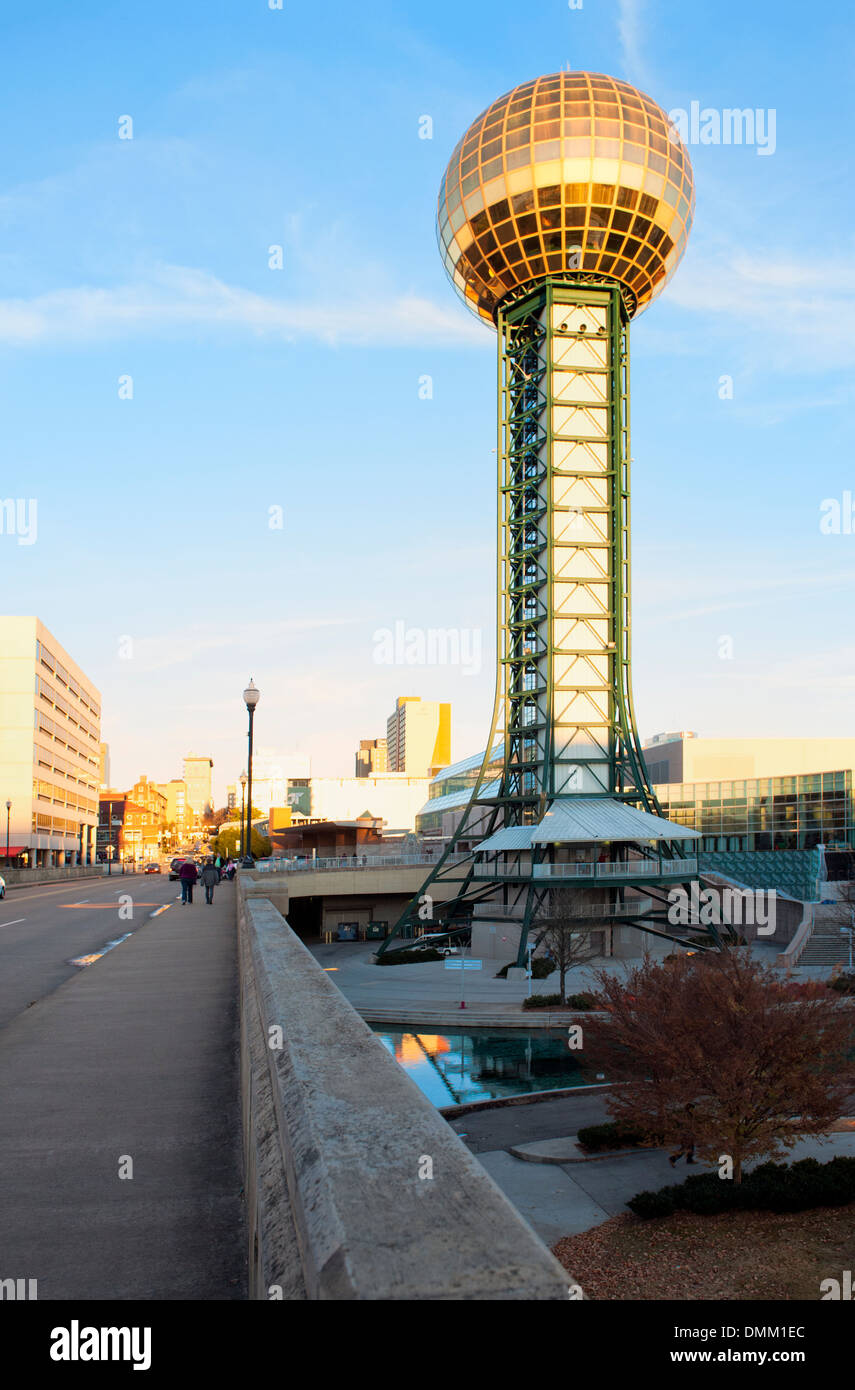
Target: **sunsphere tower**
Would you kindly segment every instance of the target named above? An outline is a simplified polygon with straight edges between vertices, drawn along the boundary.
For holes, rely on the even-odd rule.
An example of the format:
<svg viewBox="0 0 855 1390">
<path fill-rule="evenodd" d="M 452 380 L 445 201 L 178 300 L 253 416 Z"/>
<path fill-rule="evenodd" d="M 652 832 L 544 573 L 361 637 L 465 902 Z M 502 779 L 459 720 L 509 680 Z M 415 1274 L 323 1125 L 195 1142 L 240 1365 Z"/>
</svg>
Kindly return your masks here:
<svg viewBox="0 0 855 1390">
<path fill-rule="evenodd" d="M 435 896 L 444 926 L 471 922 L 478 954 L 492 954 L 486 933 L 500 931 L 505 953 L 523 961 L 529 929 L 557 882 L 576 889 L 580 921 L 634 925 L 670 936 L 664 909 L 665 886 L 690 878 L 697 864 L 675 852 L 674 842 L 694 838 L 693 832 L 664 820 L 649 781 L 635 725 L 630 685 L 629 388 L 628 326 L 667 284 L 685 250 L 695 206 L 690 158 L 659 105 L 627 83 L 592 72 L 560 72 L 525 83 L 492 103 L 472 124 L 452 154 L 438 197 L 438 239 L 446 270 L 463 301 L 499 334 L 499 662 L 493 723 L 478 781 L 448 849 L 392 933 L 407 933 Z"/>
</svg>

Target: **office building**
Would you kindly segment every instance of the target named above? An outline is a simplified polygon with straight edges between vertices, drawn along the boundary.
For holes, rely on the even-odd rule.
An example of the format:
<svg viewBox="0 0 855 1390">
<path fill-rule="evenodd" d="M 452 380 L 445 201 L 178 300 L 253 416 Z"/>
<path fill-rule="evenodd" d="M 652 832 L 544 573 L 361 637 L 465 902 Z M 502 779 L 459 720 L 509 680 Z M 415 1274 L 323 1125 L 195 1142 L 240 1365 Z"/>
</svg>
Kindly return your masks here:
<svg viewBox="0 0 855 1390">
<path fill-rule="evenodd" d="M 426 702 L 417 697 L 398 697 L 395 709 L 387 721 L 386 755 L 388 772 L 420 777 L 430 776 L 450 761 L 451 733 L 451 703 Z"/>
<path fill-rule="evenodd" d="M 202 819 L 205 814 L 213 810 L 212 775 L 213 761 L 209 756 L 189 754 L 184 759 L 184 781 L 186 788 L 186 809 L 197 821 Z"/>
<path fill-rule="evenodd" d="M 11 801 L 9 824 L 9 857 L 19 865 L 46 866 L 95 863 L 100 765 L 100 693 L 49 630 L 35 617 L 0 617 L 0 802 Z M 5 855 L 5 835 L 0 850 Z"/>
<path fill-rule="evenodd" d="M 386 772 L 388 768 L 387 761 L 387 739 L 376 739 L 374 740 L 361 740 L 359 748 L 355 756 L 355 777 L 367 777 Z"/>
</svg>

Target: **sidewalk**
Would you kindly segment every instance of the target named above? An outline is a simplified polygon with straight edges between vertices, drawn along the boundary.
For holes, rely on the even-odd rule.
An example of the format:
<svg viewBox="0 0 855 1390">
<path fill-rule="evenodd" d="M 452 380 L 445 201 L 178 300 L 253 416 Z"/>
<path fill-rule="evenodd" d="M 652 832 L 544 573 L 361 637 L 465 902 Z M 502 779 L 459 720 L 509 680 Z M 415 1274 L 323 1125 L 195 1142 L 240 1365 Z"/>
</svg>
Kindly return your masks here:
<svg viewBox="0 0 855 1390">
<path fill-rule="evenodd" d="M 133 936 L 19 1016 L 0 1035 L 0 1259 L 0 1278 L 38 1279 L 38 1299 L 239 1299 L 245 1297 L 245 1262 L 238 1092 L 238 1000 L 234 886 L 222 884 L 209 908 L 198 891 L 191 909 L 169 898 L 169 909 L 135 922 Z M 133 1161 L 133 1178 L 118 1176 L 127 1155 Z"/>
<path fill-rule="evenodd" d="M 694 1172 L 714 1171 L 714 1166 L 699 1162 L 693 1169 L 682 1163 L 671 1169 L 666 1151 L 644 1150 L 621 1157 L 604 1157 L 588 1162 L 563 1164 L 530 1162 L 513 1156 L 513 1151 L 497 1150 L 475 1154 L 480 1163 L 545 1243 L 551 1247 L 562 1237 L 581 1233 L 628 1209 L 625 1204 L 637 1193 L 679 1183 Z M 823 1163 L 839 1155 L 855 1156 L 855 1134 L 835 1134 L 826 1142 L 808 1138 L 799 1141 L 784 1159 L 785 1162 L 813 1156 Z M 466 1130 L 466 1116 L 454 1125 L 458 1132 Z"/>
</svg>

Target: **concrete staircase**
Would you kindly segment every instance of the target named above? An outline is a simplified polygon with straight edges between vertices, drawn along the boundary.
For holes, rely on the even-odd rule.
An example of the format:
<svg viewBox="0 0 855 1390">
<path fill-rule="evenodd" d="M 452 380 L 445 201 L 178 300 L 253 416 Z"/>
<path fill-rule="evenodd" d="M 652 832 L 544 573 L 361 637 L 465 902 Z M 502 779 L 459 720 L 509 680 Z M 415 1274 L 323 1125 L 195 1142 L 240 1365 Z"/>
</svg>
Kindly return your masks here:
<svg viewBox="0 0 855 1390">
<path fill-rule="evenodd" d="M 799 966 L 832 966 L 839 963 L 848 969 L 849 953 L 849 945 L 848 934 L 840 932 L 840 921 L 818 907 L 814 930 L 798 962 Z"/>
</svg>

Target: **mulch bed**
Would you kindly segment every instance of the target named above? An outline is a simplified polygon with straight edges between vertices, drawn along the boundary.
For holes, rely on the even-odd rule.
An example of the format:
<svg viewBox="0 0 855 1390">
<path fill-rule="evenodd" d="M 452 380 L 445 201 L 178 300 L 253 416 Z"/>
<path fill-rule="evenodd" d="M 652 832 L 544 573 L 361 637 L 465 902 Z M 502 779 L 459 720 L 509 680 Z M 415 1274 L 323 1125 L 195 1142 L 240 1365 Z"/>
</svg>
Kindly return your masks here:
<svg viewBox="0 0 855 1390">
<path fill-rule="evenodd" d="M 621 1214 L 584 1233 L 560 1240 L 552 1251 L 590 1300 L 819 1300 L 821 1280 L 841 1277 L 843 1269 L 855 1270 L 855 1203 L 841 1208 L 823 1208 L 796 1213 L 730 1212 L 704 1217 L 681 1211 L 667 1218 L 642 1220 L 629 1213 Z"/>
</svg>

